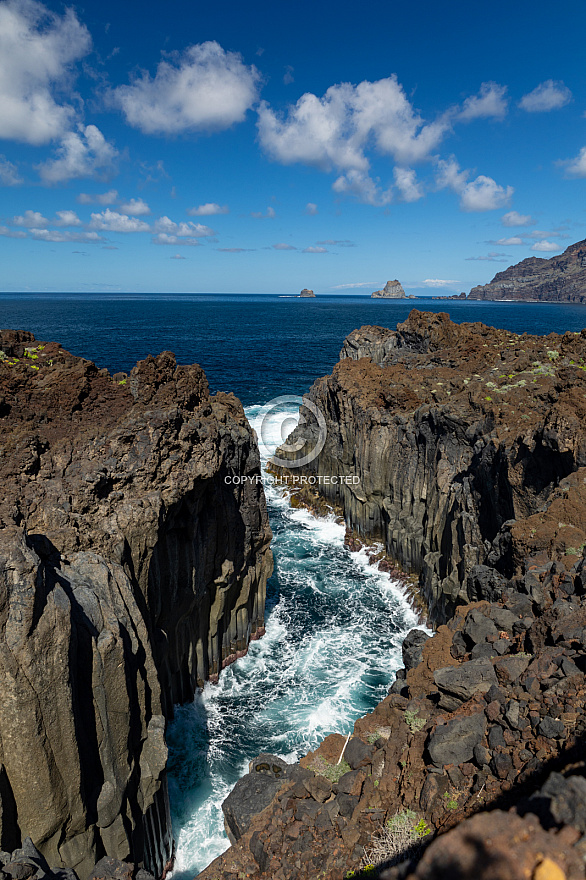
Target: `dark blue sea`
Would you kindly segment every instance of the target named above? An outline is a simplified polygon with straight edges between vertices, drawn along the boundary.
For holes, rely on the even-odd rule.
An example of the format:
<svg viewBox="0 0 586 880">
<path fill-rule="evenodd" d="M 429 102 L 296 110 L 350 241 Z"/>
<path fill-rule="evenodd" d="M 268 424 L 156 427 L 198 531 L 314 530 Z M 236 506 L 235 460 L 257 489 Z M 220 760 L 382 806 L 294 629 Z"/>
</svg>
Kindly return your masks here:
<svg viewBox="0 0 586 880">
<path fill-rule="evenodd" d="M 344 547 L 344 528 L 332 519 L 317 519 L 305 511 L 291 509 L 283 491 L 267 482 L 265 486 L 274 539 L 275 571 L 267 590 L 266 636 L 251 645 L 248 655 L 224 671 L 217 686 L 207 685 L 191 705 L 179 707 L 166 735 L 170 749 L 170 787 L 174 832 L 178 846 L 175 878 L 192 878 L 228 846 L 220 804 L 259 751 L 268 751 L 294 761 L 332 732 L 349 733 L 356 719 L 368 712 L 384 697 L 401 661 L 401 638 L 417 623 L 397 583 L 371 565 L 365 553 L 349 553 Z M 347 333 L 365 323 L 393 327 L 414 308 L 449 312 L 454 322 L 480 321 L 517 332 L 547 334 L 586 327 L 586 306 L 418 301 L 388 302 L 353 295 L 300 300 L 273 296 L 0 294 L 0 327 L 32 330 L 40 340 L 58 340 L 65 348 L 111 370 L 129 371 L 139 358 L 165 350 L 174 351 L 180 363 L 198 362 L 206 371 L 212 391 L 227 390 L 238 394 L 259 434 L 262 405 L 279 396 L 304 394 L 316 378 L 331 371 Z M 274 447 L 281 441 L 278 419 L 274 426 Z M 295 419 L 295 403 L 289 403 L 291 419 Z"/>
</svg>

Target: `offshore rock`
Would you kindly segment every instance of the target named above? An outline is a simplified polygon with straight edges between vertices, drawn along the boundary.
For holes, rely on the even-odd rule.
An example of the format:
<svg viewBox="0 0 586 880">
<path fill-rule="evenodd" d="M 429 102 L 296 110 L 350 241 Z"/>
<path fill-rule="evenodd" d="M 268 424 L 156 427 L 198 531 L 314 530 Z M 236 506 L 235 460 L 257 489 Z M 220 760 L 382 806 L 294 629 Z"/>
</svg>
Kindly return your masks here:
<svg viewBox="0 0 586 880">
<path fill-rule="evenodd" d="M 479 300 L 495 300 L 537 302 L 563 302 L 586 303 L 586 239 L 568 247 L 563 254 L 548 259 L 531 257 L 496 274 L 489 284 L 478 286 L 470 291 L 468 299 Z"/>
<path fill-rule="evenodd" d="M 576 559 L 586 542 L 586 331 L 541 337 L 519 335 L 480 324 L 453 324 L 448 315 L 413 311 L 395 331 L 366 326 L 348 335 L 332 375 L 316 381 L 307 396 L 324 417 L 327 434 L 323 448 L 309 463 L 295 470 L 313 479 L 323 499 L 343 512 L 348 529 L 360 539 L 383 541 L 388 556 L 408 572 L 418 575 L 420 589 L 434 623 L 442 623 L 452 616 L 457 605 L 480 598 L 498 599 L 508 578 L 518 571 L 526 555 L 542 548 L 555 560 Z M 319 448 L 319 426 L 309 409 L 302 409 L 306 422 L 289 437 L 289 443 L 305 439 L 300 455 Z M 539 602 L 540 586 L 528 573 L 526 592 Z M 283 449 L 280 458 L 296 457 Z"/>
<path fill-rule="evenodd" d="M 73 867 L 84 879 L 103 855 L 143 865 L 159 877 L 173 855 L 166 778 L 165 724 L 175 703 L 190 700 L 203 681 L 216 678 L 223 665 L 246 651 L 249 640 L 262 634 L 266 580 L 271 569 L 270 536 L 262 485 L 255 479 L 233 486 L 233 476 L 260 475 L 260 462 L 254 437 L 238 401 L 230 394 L 210 396 L 205 375 L 198 366 L 178 366 L 171 352 L 148 358 L 115 379 L 89 361 L 71 355 L 55 343 L 40 344 L 30 333 L 0 330 L 0 849 L 14 849 L 28 835 L 51 866 Z"/>
<path fill-rule="evenodd" d="M 315 298 L 315 295 L 313 290 L 309 289 L 302 289 L 299 295 L 302 298 Z"/>
<path fill-rule="evenodd" d="M 381 290 L 374 291 L 371 295 L 371 298 L 394 298 L 392 299 L 406 298 L 405 292 L 400 282 L 396 279 L 386 283 L 385 287 Z"/>
</svg>

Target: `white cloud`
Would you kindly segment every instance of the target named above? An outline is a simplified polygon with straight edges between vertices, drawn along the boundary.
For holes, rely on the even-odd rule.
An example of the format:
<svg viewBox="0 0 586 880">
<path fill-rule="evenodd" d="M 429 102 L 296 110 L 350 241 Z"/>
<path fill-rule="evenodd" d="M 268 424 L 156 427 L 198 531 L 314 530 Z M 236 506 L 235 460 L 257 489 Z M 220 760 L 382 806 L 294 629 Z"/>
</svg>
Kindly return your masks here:
<svg viewBox="0 0 586 880">
<path fill-rule="evenodd" d="M 137 199 L 132 198 L 126 203 L 120 205 L 119 210 L 121 213 L 134 216 L 143 216 L 151 213 L 150 209 L 147 203 L 141 198 Z"/>
<path fill-rule="evenodd" d="M 229 214 L 229 208 L 227 205 L 221 206 L 216 203 L 207 203 L 191 208 L 187 210 L 187 214 L 191 216 L 211 216 L 225 214 Z"/>
<path fill-rule="evenodd" d="M 375 287 L 378 282 L 352 282 L 333 286 L 331 289 L 346 289 L 367 288 Z"/>
<path fill-rule="evenodd" d="M 558 109 L 568 104 L 572 98 L 572 94 L 562 81 L 555 81 L 550 79 L 540 84 L 531 92 L 523 96 L 519 104 L 520 107 L 528 112 L 548 112 L 555 109 Z"/>
<path fill-rule="evenodd" d="M 424 195 L 423 188 L 416 178 L 416 173 L 413 169 L 396 166 L 393 172 L 394 173 L 395 185 L 399 192 L 401 201 L 408 202 L 413 202 L 421 199 Z"/>
<path fill-rule="evenodd" d="M 178 246 L 176 245 L 193 246 L 201 246 L 201 242 L 195 238 L 181 238 L 175 235 L 164 233 L 160 233 L 152 237 L 152 243 L 158 245 L 171 245 Z"/>
<path fill-rule="evenodd" d="M 95 232 L 64 232 L 55 230 L 43 229 L 31 229 L 30 233 L 32 238 L 36 240 L 56 243 L 79 242 L 91 243 L 104 241 L 106 240 Z"/>
<path fill-rule="evenodd" d="M 457 280 L 435 279 L 425 279 L 422 283 L 426 286 L 437 288 L 448 287 L 452 285 L 461 283 Z"/>
<path fill-rule="evenodd" d="M 449 129 L 450 123 L 446 116 L 433 123 L 426 123 L 409 102 L 402 87 L 394 76 L 373 82 L 365 81 L 355 86 L 348 83 L 337 84 L 330 87 L 321 99 L 309 92 L 302 95 L 295 105 L 290 105 L 286 116 L 280 118 L 265 101 L 259 107 L 258 127 L 261 146 L 271 158 L 283 164 L 304 163 L 326 170 L 350 171 L 366 173 L 370 165 L 364 151 L 371 141 L 380 153 L 392 156 L 399 164 L 409 164 L 427 159 Z"/>
<path fill-rule="evenodd" d="M 462 171 L 453 156 L 450 160 L 437 160 L 436 165 L 436 182 L 439 189 L 450 188 L 460 196 L 460 206 L 463 211 L 470 212 L 479 212 L 498 209 L 506 206 L 515 191 L 512 186 L 505 187 L 501 186 L 488 176 L 480 175 L 471 181 L 467 181 L 471 172 L 467 170 Z"/>
<path fill-rule="evenodd" d="M 255 219 L 275 219 L 276 213 L 273 207 L 269 206 L 266 210 L 266 215 L 261 212 L 251 212 L 250 216 Z"/>
<path fill-rule="evenodd" d="M 303 253 L 321 254 L 324 253 L 328 253 L 328 251 L 325 247 L 317 246 L 310 246 L 302 250 Z"/>
<path fill-rule="evenodd" d="M 462 109 L 457 115 L 458 119 L 464 121 L 470 121 L 481 118 L 488 118 L 503 119 L 507 112 L 508 106 L 508 101 L 506 97 L 507 87 L 493 82 L 486 82 L 482 84 L 478 95 L 469 97 L 464 102 Z"/>
<path fill-rule="evenodd" d="M 293 73 L 295 68 L 288 64 L 285 69 L 285 73 L 283 77 L 283 83 L 286 85 L 290 84 L 294 82 L 294 78 Z"/>
<path fill-rule="evenodd" d="M 369 174 L 355 169 L 351 169 L 336 179 L 331 187 L 336 193 L 355 196 L 361 202 L 375 206 L 383 206 L 389 204 L 393 199 L 393 192 L 391 187 L 384 191 L 379 185 L 378 179 L 374 180 Z"/>
<path fill-rule="evenodd" d="M 534 225 L 536 221 L 529 215 L 523 215 L 515 211 L 509 211 L 501 219 L 502 224 L 506 227 L 525 227 Z"/>
<path fill-rule="evenodd" d="M 305 208 L 305 213 L 310 216 L 314 216 L 318 214 L 318 208 L 317 204 L 309 202 L 308 202 Z"/>
<path fill-rule="evenodd" d="M 493 243 L 502 246 L 519 246 L 525 243 L 521 237 L 517 236 L 512 237 L 500 239 Z"/>
<path fill-rule="evenodd" d="M 273 249 L 282 251 L 286 251 L 297 250 L 297 248 L 296 247 L 286 243 L 277 243 L 272 246 Z"/>
<path fill-rule="evenodd" d="M 345 247 L 356 247 L 356 244 L 350 240 L 322 240 L 317 242 L 318 245 L 335 245 Z"/>
<path fill-rule="evenodd" d="M 167 216 L 163 216 L 158 219 L 153 226 L 154 233 L 161 233 L 178 237 L 206 237 L 216 235 L 215 231 L 208 226 L 190 221 L 177 223 L 173 221 Z"/>
<path fill-rule="evenodd" d="M 55 225 L 60 226 L 81 226 L 81 221 L 75 212 L 71 210 L 56 211 L 56 217 L 59 218 L 55 221 Z"/>
<path fill-rule="evenodd" d="M 43 216 L 40 212 L 28 210 L 23 215 L 19 215 L 14 217 L 12 222 L 17 226 L 24 226 L 29 228 L 36 227 L 43 227 L 49 225 L 49 220 Z"/>
<path fill-rule="evenodd" d="M 4 156 L 0 154 L 0 185 L 5 186 L 15 186 L 24 182 L 19 176 L 17 166 L 11 162 Z"/>
<path fill-rule="evenodd" d="M 532 247 L 532 251 L 543 252 L 556 252 L 561 249 L 557 243 L 544 240 L 535 243 Z"/>
<path fill-rule="evenodd" d="M 0 4 L 0 103 L 2 107 L 0 118 L 0 137 L 37 145 L 62 137 L 72 124 L 75 114 L 73 106 L 59 103 L 55 96 L 68 82 L 72 65 L 89 51 L 91 44 L 89 32 L 79 21 L 71 8 L 61 17 L 49 11 L 44 5 L 34 0 L 8 0 Z"/>
<path fill-rule="evenodd" d="M 187 258 L 180 254 L 175 254 L 170 257 L 170 259 L 177 260 L 183 260 L 187 259 Z"/>
<path fill-rule="evenodd" d="M 99 176 L 110 173 L 114 170 L 115 162 L 119 154 L 113 145 L 107 142 L 100 130 L 94 125 L 83 126 L 79 124 L 77 132 L 72 131 L 65 134 L 60 145 L 57 149 L 57 158 L 50 160 L 37 166 L 41 177 L 45 183 L 50 184 L 65 182 L 71 179 Z"/>
<path fill-rule="evenodd" d="M 27 233 L 23 230 L 16 230 L 9 228 L 5 226 L 0 226 L 0 236 L 4 237 L 15 238 L 27 238 Z"/>
<path fill-rule="evenodd" d="M 181 132 L 220 131 L 244 120 L 246 112 L 257 100 L 260 75 L 254 66 L 246 66 L 238 53 L 225 51 L 215 40 L 188 47 L 183 53 L 175 53 L 159 63 L 154 79 L 145 71 L 129 85 L 117 87 L 111 94 L 114 104 L 121 108 L 129 124 L 147 134 L 176 134 Z"/>
<path fill-rule="evenodd" d="M 118 199 L 118 192 L 115 190 L 111 190 L 102 194 L 93 194 L 80 193 L 77 198 L 77 201 L 81 204 L 97 204 L 105 206 L 115 204 Z"/>
<path fill-rule="evenodd" d="M 559 164 L 565 167 L 565 172 L 567 177 L 571 177 L 582 178 L 586 177 L 586 147 L 583 147 L 575 158 L 567 160 L 563 160 L 557 164 Z"/>
<path fill-rule="evenodd" d="M 508 262 L 510 261 L 506 254 L 499 252 L 490 252 L 486 255 L 464 258 L 468 261 L 478 261 L 501 262 Z"/>
<path fill-rule="evenodd" d="M 147 232 L 151 229 L 149 224 L 144 221 L 118 213 L 107 208 L 105 211 L 98 213 L 92 213 L 91 216 L 90 228 L 111 232 L 124 233 Z"/>
</svg>

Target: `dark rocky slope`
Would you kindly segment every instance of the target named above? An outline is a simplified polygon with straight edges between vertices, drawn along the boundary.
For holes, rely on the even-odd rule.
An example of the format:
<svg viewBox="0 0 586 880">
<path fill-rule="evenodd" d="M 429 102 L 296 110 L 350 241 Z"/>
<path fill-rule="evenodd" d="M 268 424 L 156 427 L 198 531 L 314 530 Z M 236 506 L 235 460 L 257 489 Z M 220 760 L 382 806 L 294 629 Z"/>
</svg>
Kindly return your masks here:
<svg viewBox="0 0 586 880">
<path fill-rule="evenodd" d="M 442 623 L 452 616 L 456 605 L 475 599 L 487 565 L 509 578 L 532 549 L 548 548 L 558 558 L 585 542 L 583 509 L 569 509 L 561 525 L 555 517 L 556 506 L 586 474 L 586 435 L 586 331 L 543 337 L 520 336 L 480 324 L 455 325 L 446 314 L 414 312 L 394 331 L 369 326 L 353 332 L 345 342 L 333 374 L 317 381 L 307 395 L 325 417 L 327 436 L 322 452 L 301 470 L 309 479 L 322 480 L 319 491 L 326 500 L 342 509 L 348 527 L 364 538 L 384 541 L 388 555 L 406 570 L 419 576 L 421 590 L 434 622 Z M 319 428 L 308 410 L 301 432 L 306 441 L 299 456 L 314 445 Z M 534 523 L 530 518 L 550 505 L 546 522 Z"/>
<path fill-rule="evenodd" d="M 262 486 L 254 480 L 238 486 L 229 485 L 224 477 L 259 474 L 259 455 L 240 403 L 230 394 L 210 396 L 205 375 L 198 366 L 177 366 L 170 352 L 140 362 L 129 375 L 113 376 L 53 343 L 41 344 L 28 332 L 0 331 L 0 850 L 15 850 L 28 835 L 50 865 L 74 867 L 83 878 L 103 855 L 135 861 L 159 876 L 170 858 L 172 845 L 166 788 L 165 722 L 176 703 L 191 699 L 197 686 L 218 675 L 223 665 L 245 652 L 250 639 L 262 634 L 266 580 L 271 571 L 270 535 Z"/>
<path fill-rule="evenodd" d="M 388 697 L 355 726 L 352 740 L 335 734 L 284 774 L 283 784 L 270 802 L 260 797 L 256 814 L 249 806 L 236 843 L 204 872 L 201 880 L 232 880 L 240 875 L 293 880 L 318 877 L 340 880 L 364 862 L 365 850 L 379 849 L 378 869 L 363 875 L 382 880 L 457 878 L 461 880 L 564 880 L 583 878 L 586 849 L 586 402 L 586 332 L 541 338 L 517 335 L 476 324 L 454 326 L 446 316 L 414 313 L 394 331 L 366 327 L 349 335 L 332 376 L 317 381 L 308 395 L 327 420 L 328 435 L 322 452 L 301 471 L 327 500 L 344 513 L 352 538 L 383 540 L 390 557 L 418 575 L 436 631 L 432 639 L 416 630 L 404 641 L 404 664 Z M 258 777 L 270 763 L 263 755 L 234 796 L 259 789 Z M 302 428 L 306 454 L 317 436 L 308 412 Z M 359 485 L 332 483 L 332 475 L 359 475 Z M 397 823 L 409 823 L 407 836 L 396 841 Z M 238 812 L 238 801 L 227 800 L 226 814 Z"/>
<path fill-rule="evenodd" d="M 563 254 L 548 259 L 531 257 L 496 274 L 489 284 L 474 287 L 467 298 L 475 300 L 506 300 L 536 302 L 563 302 L 586 303 L 586 239 L 568 247 Z"/>
</svg>

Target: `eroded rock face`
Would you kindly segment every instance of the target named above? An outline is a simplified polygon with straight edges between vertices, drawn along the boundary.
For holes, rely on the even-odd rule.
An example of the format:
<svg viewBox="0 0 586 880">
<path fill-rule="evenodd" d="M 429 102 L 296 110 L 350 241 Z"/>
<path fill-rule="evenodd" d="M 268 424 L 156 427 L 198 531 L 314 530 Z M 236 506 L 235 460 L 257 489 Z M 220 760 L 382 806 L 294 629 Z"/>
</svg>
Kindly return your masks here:
<svg viewBox="0 0 586 880">
<path fill-rule="evenodd" d="M 446 314 L 414 312 L 393 331 L 366 326 L 348 336 L 332 375 L 318 380 L 307 395 L 324 416 L 328 434 L 322 452 L 300 471 L 317 481 L 320 495 L 343 510 L 347 526 L 361 537 L 384 541 L 388 555 L 408 571 L 417 574 L 433 622 L 445 622 L 458 604 L 498 594 L 499 578 L 511 576 L 527 554 L 541 547 L 558 559 L 579 552 L 586 539 L 586 331 L 541 337 L 522 336 L 478 324 L 455 325 Z M 305 437 L 302 455 L 317 442 L 318 426 L 308 410 L 304 425 L 290 438 Z"/>
<path fill-rule="evenodd" d="M 565 302 L 586 303 L 586 239 L 569 246 L 563 254 L 547 259 L 531 257 L 496 274 L 489 284 L 475 287 L 471 290 L 468 298 L 478 300 L 509 300 L 535 302 Z"/>
<path fill-rule="evenodd" d="M 400 282 L 396 279 L 386 283 L 385 287 L 381 290 L 374 291 L 371 295 L 371 298 L 406 298 L 406 294 Z"/>
<path fill-rule="evenodd" d="M 165 719 L 172 715 L 173 704 L 191 699 L 197 686 L 217 676 L 223 666 L 246 651 L 250 639 L 262 634 L 266 580 L 271 570 L 270 533 L 261 481 L 233 485 L 232 477 L 261 473 L 257 448 L 240 403 L 230 394 L 210 396 L 205 375 L 198 366 L 179 367 L 169 352 L 140 362 L 130 374 L 115 377 L 53 343 L 39 344 L 31 334 L 0 331 L 0 655 L 0 848 L 13 849 L 28 835 L 51 865 L 74 867 L 83 879 L 102 855 L 143 863 L 159 876 L 172 852 L 166 781 Z"/>
</svg>

